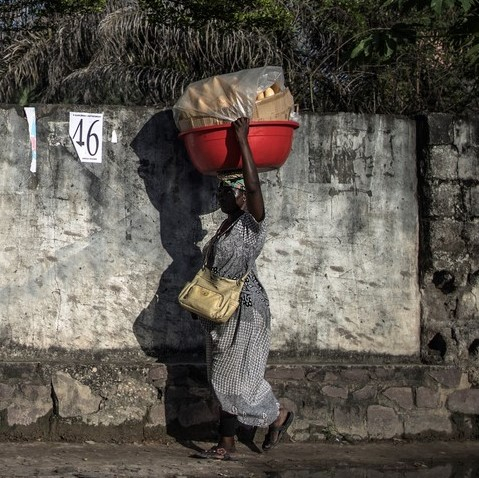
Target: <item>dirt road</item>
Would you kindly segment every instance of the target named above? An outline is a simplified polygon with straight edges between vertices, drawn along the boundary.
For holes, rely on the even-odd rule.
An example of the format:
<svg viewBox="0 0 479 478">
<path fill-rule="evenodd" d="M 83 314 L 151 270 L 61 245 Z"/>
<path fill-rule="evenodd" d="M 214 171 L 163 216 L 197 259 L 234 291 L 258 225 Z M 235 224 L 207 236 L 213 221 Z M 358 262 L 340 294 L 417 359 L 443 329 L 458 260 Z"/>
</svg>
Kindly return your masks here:
<svg viewBox="0 0 479 478">
<path fill-rule="evenodd" d="M 479 441 L 459 442 L 406 443 L 398 442 L 372 444 L 333 444 L 329 443 L 313 444 L 286 443 L 265 454 L 255 453 L 243 445 L 239 445 L 236 461 L 203 460 L 192 457 L 196 445 L 204 448 L 210 445 L 206 443 L 186 444 L 172 443 L 167 445 L 149 444 L 116 445 L 90 442 L 81 444 L 63 443 L 0 443 L 0 477 L 5 478 L 30 477 L 34 476 L 45 477 L 85 478 L 216 477 L 323 478 L 330 477 L 353 478 L 357 476 L 362 478 L 403 477 L 446 478 L 479 477 Z"/>
</svg>

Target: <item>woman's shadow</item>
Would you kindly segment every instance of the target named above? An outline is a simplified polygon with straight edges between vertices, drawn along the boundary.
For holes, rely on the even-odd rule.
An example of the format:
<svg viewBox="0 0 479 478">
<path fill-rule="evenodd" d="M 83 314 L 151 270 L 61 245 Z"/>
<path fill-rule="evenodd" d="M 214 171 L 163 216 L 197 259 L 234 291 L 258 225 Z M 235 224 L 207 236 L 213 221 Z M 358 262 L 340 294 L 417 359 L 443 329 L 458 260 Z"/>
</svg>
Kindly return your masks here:
<svg viewBox="0 0 479 478">
<path fill-rule="evenodd" d="M 194 428 L 206 430 L 199 417 L 190 416 L 198 404 L 202 418 L 215 419 L 215 404 L 205 397 L 204 391 L 195 397 L 192 391 L 207 388 L 207 380 L 204 366 L 193 366 L 192 363 L 204 363 L 204 338 L 199 322 L 191 318 L 190 314 L 180 308 L 177 298 L 184 283 L 191 279 L 202 263 L 202 253 L 197 245 L 206 235 L 200 220 L 200 215 L 209 213 L 216 209 L 214 194 L 216 178 L 202 175 L 193 168 L 178 134 L 171 111 L 163 111 L 154 115 L 142 128 L 132 142 L 131 146 L 139 159 L 138 173 L 143 180 L 150 200 L 159 213 L 161 244 L 173 261 L 164 271 L 158 271 L 161 276 L 157 290 L 149 304 L 136 319 L 133 326 L 134 333 L 144 353 L 167 365 L 168 373 L 165 396 L 167 434 L 181 438 L 182 430 Z"/>
</svg>

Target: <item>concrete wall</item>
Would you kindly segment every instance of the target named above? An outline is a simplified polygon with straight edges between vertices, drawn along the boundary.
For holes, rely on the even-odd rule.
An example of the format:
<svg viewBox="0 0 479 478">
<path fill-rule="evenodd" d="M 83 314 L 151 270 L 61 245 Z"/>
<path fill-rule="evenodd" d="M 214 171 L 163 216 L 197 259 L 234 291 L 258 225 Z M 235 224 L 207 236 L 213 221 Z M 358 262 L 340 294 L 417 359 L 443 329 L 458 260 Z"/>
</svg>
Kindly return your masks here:
<svg viewBox="0 0 479 478">
<path fill-rule="evenodd" d="M 89 111 L 104 112 L 103 163 L 80 163 L 68 134 L 69 111 L 79 109 L 44 105 L 37 108 L 38 173 L 29 173 L 30 151 L 27 123 L 21 108 L 5 107 L 0 111 L 1 162 L 0 216 L 4 225 L 0 237 L 2 273 L 0 280 L 0 336 L 3 358 L 78 356 L 102 353 L 143 358 L 146 354 L 164 360 L 201 355 L 202 341 L 200 329 L 176 303 L 177 292 L 200 264 L 200 249 L 221 219 L 214 200 L 215 179 L 199 175 L 191 166 L 168 111 L 159 112 L 151 109 L 95 108 Z M 418 238 L 418 216 L 416 196 L 415 122 L 397 117 L 340 114 L 331 116 L 302 115 L 290 158 L 281 170 L 262 174 L 270 227 L 267 244 L 259 260 L 260 275 L 270 296 L 273 315 L 273 355 L 281 360 L 356 353 L 413 357 L 419 356 L 419 300 L 417 276 Z M 117 134 L 118 143 L 110 142 L 113 131 Z"/>
<path fill-rule="evenodd" d="M 271 293 L 274 322 L 274 348 L 281 350 L 292 347 L 300 352 L 340 351 L 413 356 L 419 351 L 419 299 L 416 275 L 418 251 L 418 222 L 416 192 L 415 126 L 412 121 L 402 118 L 340 114 L 331 116 L 305 115 L 296 137 L 291 157 L 268 190 L 268 204 L 272 206 L 274 225 L 260 264 L 266 284 Z"/>
<path fill-rule="evenodd" d="M 420 131 L 425 147 L 420 151 L 421 177 L 421 273 L 420 280 L 423 299 L 422 304 L 422 360 L 428 363 L 456 363 L 476 367 L 479 363 L 479 196 L 479 117 L 457 118 L 450 115 L 436 114 L 419 120 Z"/>
<path fill-rule="evenodd" d="M 432 115 L 412 121 L 400 117 L 344 115 L 302 115 L 290 158 L 282 170 L 262 175 L 270 220 L 270 235 L 258 265 L 271 299 L 273 315 L 273 350 L 267 375 L 279 400 L 297 412 L 290 434 L 297 441 L 331 440 L 337 442 L 371 439 L 414 438 L 479 438 L 479 425 L 478 218 L 478 178 L 479 118 L 458 119 L 447 115 Z M 123 441 L 180 438 L 214 438 L 219 408 L 208 387 L 201 355 L 202 333 L 175 304 L 177 291 L 200 263 L 200 248 L 220 218 L 214 200 L 215 181 L 193 171 L 167 110 L 105 108 L 104 161 L 99 165 L 79 163 L 68 136 L 68 108 L 41 105 L 38 109 L 39 173 L 29 173 L 30 155 L 27 127 L 21 108 L 0 108 L 0 173 L 1 259 L 0 294 L 0 439 L 101 440 Z M 120 142 L 110 142 L 113 129 Z"/>
</svg>

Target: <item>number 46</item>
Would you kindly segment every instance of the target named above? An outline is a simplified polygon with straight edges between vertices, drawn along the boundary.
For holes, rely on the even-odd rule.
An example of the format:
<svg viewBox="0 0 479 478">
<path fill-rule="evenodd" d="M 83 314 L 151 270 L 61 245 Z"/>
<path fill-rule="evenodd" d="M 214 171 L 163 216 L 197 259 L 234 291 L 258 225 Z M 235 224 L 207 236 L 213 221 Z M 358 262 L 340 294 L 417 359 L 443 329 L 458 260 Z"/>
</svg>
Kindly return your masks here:
<svg viewBox="0 0 479 478">
<path fill-rule="evenodd" d="M 88 153 L 92 157 L 96 155 L 98 151 L 99 146 L 99 142 L 98 135 L 92 131 L 94 126 L 99 120 L 97 119 L 91 123 L 86 136 L 86 145 Z M 84 146 L 85 142 L 83 139 L 83 119 L 80 120 L 73 136 L 73 139 L 75 139 L 79 133 L 79 139 L 75 142 L 80 146 Z"/>
</svg>

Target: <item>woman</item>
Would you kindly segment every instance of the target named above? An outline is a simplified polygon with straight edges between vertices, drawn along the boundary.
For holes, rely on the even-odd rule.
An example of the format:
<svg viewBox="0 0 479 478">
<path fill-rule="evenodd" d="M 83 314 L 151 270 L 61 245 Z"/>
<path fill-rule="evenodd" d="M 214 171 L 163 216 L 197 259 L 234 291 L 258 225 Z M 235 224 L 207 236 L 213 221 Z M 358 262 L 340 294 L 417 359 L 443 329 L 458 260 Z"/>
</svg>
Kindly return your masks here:
<svg viewBox="0 0 479 478">
<path fill-rule="evenodd" d="M 242 173 L 221 178 L 217 194 L 220 208 L 228 216 L 205 248 L 207 266 L 220 276 L 235 279 L 241 278 L 248 274 L 241 296 L 239 308 L 228 322 L 220 325 L 200 318 L 206 333 L 206 350 L 208 377 L 221 408 L 218 445 L 203 453 L 205 458 L 228 459 L 235 450 L 235 437 L 238 426 L 243 425 L 253 431 L 259 426 L 270 426 L 262 448 L 267 451 L 277 445 L 294 418 L 294 414 L 280 406 L 264 376 L 270 343 L 270 314 L 268 297 L 257 276 L 255 261 L 264 245 L 266 234 L 266 218 L 259 178 L 248 141 L 249 122 L 248 118 L 241 118 L 232 123 L 242 156 Z"/>
</svg>

